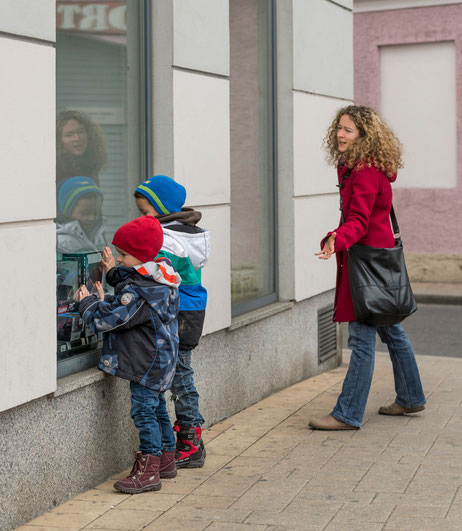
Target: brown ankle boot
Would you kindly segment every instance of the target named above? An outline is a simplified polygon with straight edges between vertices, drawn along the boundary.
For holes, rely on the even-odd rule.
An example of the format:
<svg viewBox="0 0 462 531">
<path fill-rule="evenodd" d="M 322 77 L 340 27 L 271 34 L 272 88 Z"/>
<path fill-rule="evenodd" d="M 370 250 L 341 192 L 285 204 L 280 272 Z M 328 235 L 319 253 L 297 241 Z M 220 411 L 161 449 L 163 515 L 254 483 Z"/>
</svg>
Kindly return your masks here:
<svg viewBox="0 0 462 531">
<path fill-rule="evenodd" d="M 177 471 L 175 461 L 175 451 L 163 451 L 162 454 L 160 464 L 160 478 L 164 479 L 168 479 L 176 477 Z"/>
<path fill-rule="evenodd" d="M 135 494 L 150 491 L 156 491 L 161 489 L 161 483 L 159 473 L 161 457 L 148 454 L 143 454 L 139 451 L 135 453 L 135 462 L 130 473 L 125 479 L 117 481 L 114 485 L 115 489 L 124 493 L 131 494 Z"/>
</svg>

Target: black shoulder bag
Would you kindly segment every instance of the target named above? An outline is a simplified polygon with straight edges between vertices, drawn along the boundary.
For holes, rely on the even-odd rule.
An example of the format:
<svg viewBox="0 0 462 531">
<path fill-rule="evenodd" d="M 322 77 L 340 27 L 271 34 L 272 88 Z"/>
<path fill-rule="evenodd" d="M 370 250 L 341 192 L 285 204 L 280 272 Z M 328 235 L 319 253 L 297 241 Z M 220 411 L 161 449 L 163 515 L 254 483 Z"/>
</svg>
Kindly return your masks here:
<svg viewBox="0 0 462 531">
<path fill-rule="evenodd" d="M 383 326 L 392 325 L 400 322 L 417 310 L 416 302 L 411 287 L 405 263 L 402 243 L 396 216 L 392 204 L 390 214 L 393 231 L 395 238 L 395 245 L 391 248 L 378 248 L 366 245 L 354 244 L 347 250 L 348 254 L 349 281 L 356 321 L 376 326 Z M 342 224 L 344 223 L 342 200 L 340 196 L 340 205 Z"/>
</svg>

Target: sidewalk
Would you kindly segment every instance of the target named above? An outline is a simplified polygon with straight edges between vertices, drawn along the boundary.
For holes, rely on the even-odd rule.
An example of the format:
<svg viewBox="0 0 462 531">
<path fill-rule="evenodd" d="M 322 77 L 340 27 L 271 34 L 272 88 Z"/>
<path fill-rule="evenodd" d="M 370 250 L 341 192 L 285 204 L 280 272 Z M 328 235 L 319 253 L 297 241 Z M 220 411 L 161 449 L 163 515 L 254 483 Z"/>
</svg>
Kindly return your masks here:
<svg viewBox="0 0 462 531">
<path fill-rule="evenodd" d="M 445 304 L 462 305 L 462 283 L 454 284 L 413 282 L 412 287 L 417 303 L 438 304 Z"/>
<path fill-rule="evenodd" d="M 339 393 L 347 365 L 302 382 L 271 396 L 205 431 L 207 457 L 204 469 L 179 470 L 177 478 L 163 481 L 161 491 L 131 496 L 118 493 L 111 488 L 114 478 L 54 509 L 19 529 L 23 531 L 99 529 L 110 530 L 241 530 L 245 531 L 320 530 L 462 530 L 462 359 L 419 356 L 418 361 L 428 402 L 426 410 L 419 414 L 402 417 L 377 416 L 378 407 L 394 399 L 391 365 L 387 354 L 377 354 L 375 374 L 362 430 L 343 432 L 312 431 L 306 427 L 310 416 L 328 414 Z"/>
</svg>

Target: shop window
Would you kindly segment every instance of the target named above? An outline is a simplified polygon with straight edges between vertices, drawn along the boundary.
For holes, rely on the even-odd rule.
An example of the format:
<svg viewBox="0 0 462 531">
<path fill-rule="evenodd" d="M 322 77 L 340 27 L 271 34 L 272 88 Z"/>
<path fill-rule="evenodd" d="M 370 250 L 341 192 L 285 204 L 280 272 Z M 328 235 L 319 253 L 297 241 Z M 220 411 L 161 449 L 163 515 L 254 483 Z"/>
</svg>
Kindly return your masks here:
<svg viewBox="0 0 462 531">
<path fill-rule="evenodd" d="M 56 143 L 57 199 L 57 301 L 58 377 L 95 365 L 102 338 L 85 328 L 76 310 L 74 299 L 75 290 L 83 282 L 93 292 L 96 279 L 104 281 L 99 263 L 100 252 L 106 244 L 110 244 L 114 230 L 136 215 L 136 206 L 131 194 L 137 185 L 149 175 L 150 160 L 147 137 L 146 109 L 146 67 L 149 63 L 144 51 L 148 49 L 144 24 L 148 21 L 148 3 L 123 1 L 94 2 L 93 1 L 57 1 L 56 6 L 57 37 L 56 42 L 56 90 L 57 112 Z"/>
<path fill-rule="evenodd" d="M 229 4 L 230 14 L 230 94 L 231 152 L 231 275 L 233 316 L 276 301 L 275 233 L 274 94 L 274 2 L 270 0 L 234 0 Z"/>
</svg>

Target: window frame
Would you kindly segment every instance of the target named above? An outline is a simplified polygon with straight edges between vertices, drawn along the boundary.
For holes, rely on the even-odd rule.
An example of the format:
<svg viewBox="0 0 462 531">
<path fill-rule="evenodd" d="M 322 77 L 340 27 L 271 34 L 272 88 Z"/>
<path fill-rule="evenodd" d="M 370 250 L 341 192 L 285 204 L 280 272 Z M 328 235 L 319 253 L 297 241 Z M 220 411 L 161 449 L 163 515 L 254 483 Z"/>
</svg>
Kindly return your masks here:
<svg viewBox="0 0 462 531">
<path fill-rule="evenodd" d="M 141 0 L 139 11 L 139 48 L 140 52 L 139 63 L 139 79 L 140 137 L 140 155 L 141 159 L 140 168 L 141 173 L 140 180 L 143 175 L 147 178 L 152 175 L 153 159 L 152 127 L 153 123 L 152 110 L 153 106 L 152 101 L 152 17 L 151 0 Z M 101 350 L 96 348 L 57 362 L 57 379 L 97 366 Z"/>
<path fill-rule="evenodd" d="M 231 303 L 231 316 L 235 317 L 258 309 L 278 301 L 279 283 L 278 258 L 278 212 L 277 208 L 278 200 L 277 186 L 278 180 L 278 164 L 277 141 L 278 130 L 277 125 L 277 37 L 276 0 L 268 0 L 270 5 L 269 13 L 270 15 L 269 25 L 270 47 L 269 55 L 271 59 L 270 92 L 270 116 L 271 137 L 270 142 L 272 173 L 269 183 L 273 188 L 271 205 L 273 213 L 273 221 L 272 225 L 273 237 L 273 281 L 274 289 L 271 293 L 241 302 Z"/>
</svg>

